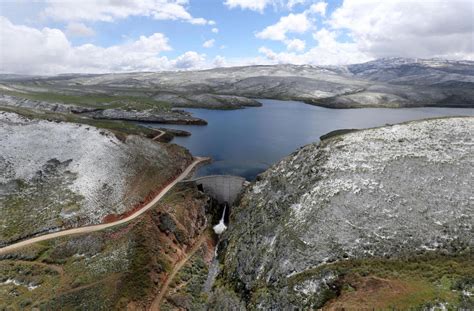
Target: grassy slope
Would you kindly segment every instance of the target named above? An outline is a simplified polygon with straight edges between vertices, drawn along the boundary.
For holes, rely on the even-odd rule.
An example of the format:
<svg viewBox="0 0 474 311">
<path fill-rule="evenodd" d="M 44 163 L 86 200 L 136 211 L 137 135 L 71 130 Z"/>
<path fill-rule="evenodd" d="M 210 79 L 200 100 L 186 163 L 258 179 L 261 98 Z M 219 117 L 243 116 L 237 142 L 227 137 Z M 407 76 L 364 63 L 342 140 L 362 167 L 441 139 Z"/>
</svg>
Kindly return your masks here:
<svg viewBox="0 0 474 311">
<path fill-rule="evenodd" d="M 0 107 L 0 111 L 13 112 L 29 118 L 56 121 L 70 122 L 90 125 L 95 127 L 109 130 L 115 133 L 120 138 L 130 134 L 146 136 L 150 138 L 157 135 L 157 131 L 131 122 L 110 120 L 98 120 L 80 117 L 79 115 L 53 112 L 41 111 L 17 107 Z"/>
<path fill-rule="evenodd" d="M 296 284 L 324 271 L 332 271 L 338 275 L 334 290 L 327 291 L 327 300 L 324 308 L 328 310 L 345 308 L 350 309 L 373 308 L 377 310 L 395 309 L 399 310 L 412 309 L 420 309 L 424 307 L 433 306 L 439 303 L 447 303 L 448 308 L 455 309 L 461 307 L 474 307 L 474 301 L 462 295 L 463 290 L 472 291 L 474 283 L 474 258 L 472 253 L 455 256 L 446 256 L 433 253 L 402 259 L 372 259 L 343 261 L 332 264 L 328 264 L 292 277 L 289 281 L 290 284 Z"/>
<path fill-rule="evenodd" d="M 29 182 L 17 180 L 15 189 L 3 197 L 6 218 L 0 220 L 0 224 L 5 228 L 1 232 L 2 239 L 13 241 L 26 236 L 25 228 L 34 228 L 37 223 L 45 223 L 44 219 L 63 212 L 72 212 L 80 208 L 82 197 L 73 193 L 67 188 L 69 184 L 75 178 L 71 172 L 59 169 L 45 179 L 44 176 L 40 179 Z M 162 145 L 169 156 L 163 158 L 163 161 L 155 161 L 151 164 L 147 162 L 149 157 L 145 154 L 141 157 L 137 154 L 137 158 L 143 158 L 143 162 L 137 161 L 132 164 L 137 172 L 133 179 L 129 180 L 129 190 L 127 197 L 137 198 L 135 197 L 145 198 L 150 192 L 167 183 L 171 177 L 177 174 L 176 170 L 181 164 L 186 166 L 186 161 L 191 159 L 189 154 L 182 148 L 173 144 Z M 120 121 L 98 120 L 81 117 L 77 115 L 40 111 L 16 107 L 0 107 L 0 111 L 14 112 L 29 118 L 34 119 L 85 124 L 112 131 L 119 139 L 124 140 L 130 134 L 145 136 L 150 138 L 158 135 L 157 131 L 130 122 Z M 71 218 L 67 223 L 58 222 L 49 224 L 44 228 L 64 226 L 68 227 L 77 223 L 81 223 L 81 219 Z M 37 210 L 39 206 L 41 212 L 37 214 L 31 214 L 31 210 Z"/>
<path fill-rule="evenodd" d="M 191 310 L 206 310 L 207 295 L 202 292 L 207 278 L 208 271 L 208 266 L 204 260 L 206 253 L 210 251 L 206 247 L 205 243 L 190 259 L 184 267 L 177 274 L 170 287 L 165 300 L 161 308 L 164 311 L 180 308 Z"/>
<path fill-rule="evenodd" d="M 201 215 L 207 198 L 200 195 L 192 188 L 180 186 L 168 194 L 161 203 L 128 225 L 124 225 L 101 232 L 73 237 L 63 238 L 36 244 L 0 261 L 0 270 L 5 272 L 0 276 L 0 283 L 10 279 L 18 280 L 21 285 L 0 285 L 0 310 L 11 308 L 14 310 L 35 307 L 41 310 L 70 310 L 78 308 L 92 310 L 106 310 L 123 309 L 129 306 L 144 310 L 148 301 L 153 298 L 165 273 L 170 270 L 173 262 L 182 251 L 192 243 L 195 234 L 205 229 L 195 215 Z M 176 222 L 174 228 L 170 228 L 168 224 L 163 224 L 163 214 L 168 214 L 176 221 L 180 219 L 186 223 Z M 26 288 L 28 284 L 41 285 L 31 291 Z M 180 242 L 177 234 L 181 229 L 184 240 Z M 184 231 L 185 225 L 197 230 Z"/>
<path fill-rule="evenodd" d="M 128 110 L 145 110 L 152 109 L 156 111 L 167 111 L 172 107 L 166 103 L 157 101 L 153 99 L 144 96 L 124 95 L 116 95 L 94 94 L 90 93 L 77 95 L 73 94 L 68 94 L 50 91 L 46 92 L 23 92 L 7 90 L 1 90 L 0 92 L 4 94 L 26 99 L 50 102 L 57 102 L 85 107 L 102 109 L 113 108 Z"/>
</svg>

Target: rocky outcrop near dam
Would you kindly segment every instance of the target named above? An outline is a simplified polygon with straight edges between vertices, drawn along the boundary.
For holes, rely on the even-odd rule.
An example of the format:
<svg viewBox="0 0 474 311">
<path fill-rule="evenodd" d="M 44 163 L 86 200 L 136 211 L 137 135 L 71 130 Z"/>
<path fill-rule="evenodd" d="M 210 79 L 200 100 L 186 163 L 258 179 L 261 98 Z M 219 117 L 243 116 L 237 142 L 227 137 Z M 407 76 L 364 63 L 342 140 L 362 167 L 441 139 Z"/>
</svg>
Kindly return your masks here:
<svg viewBox="0 0 474 311">
<path fill-rule="evenodd" d="M 471 286 L 468 280 L 474 278 L 473 272 L 439 272 L 445 262 L 458 262 L 455 256 L 466 256 L 456 264 L 467 268 L 472 262 L 474 204 L 472 196 L 474 160 L 474 146 L 473 142 L 474 118 L 461 117 L 419 121 L 335 135 L 320 142 L 303 147 L 273 166 L 246 189 L 239 204 L 233 208 L 228 229 L 223 235 L 221 243 L 227 247 L 222 252 L 221 263 L 224 267 L 210 303 L 216 309 L 233 304 L 232 310 L 296 310 L 321 308 L 331 300 L 343 295 L 345 288 L 352 288 L 345 297 L 352 297 L 371 282 L 378 282 L 378 290 L 392 286 L 413 287 L 412 279 L 419 272 L 411 271 L 405 279 L 402 270 L 413 264 L 431 263 L 424 268 L 431 273 L 424 286 L 439 288 L 442 277 L 452 279 L 453 284 L 466 284 L 446 288 L 456 299 L 434 295 L 431 302 L 451 307 L 469 306 Z M 396 273 L 379 271 L 385 265 L 391 269 L 399 268 Z M 374 302 L 382 302 L 387 294 L 381 294 Z M 373 288 L 370 293 L 359 299 L 365 299 L 377 291 Z M 392 300 L 392 306 L 406 298 Z M 420 280 L 425 280 L 425 272 L 421 272 Z"/>
</svg>

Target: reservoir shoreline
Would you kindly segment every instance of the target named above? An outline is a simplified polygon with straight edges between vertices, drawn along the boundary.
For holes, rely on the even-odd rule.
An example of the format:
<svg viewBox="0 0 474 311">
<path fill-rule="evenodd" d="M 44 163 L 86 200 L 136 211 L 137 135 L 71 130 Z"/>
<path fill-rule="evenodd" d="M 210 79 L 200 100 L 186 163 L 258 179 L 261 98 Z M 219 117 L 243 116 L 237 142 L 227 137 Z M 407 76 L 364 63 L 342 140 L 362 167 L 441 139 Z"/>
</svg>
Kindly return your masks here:
<svg viewBox="0 0 474 311">
<path fill-rule="evenodd" d="M 206 120 L 209 124 L 204 126 L 138 123 L 147 126 L 182 130 L 193 133 L 188 137 L 175 137 L 173 142 L 187 148 L 194 156 L 207 156 L 213 159 L 211 164 L 200 167 L 196 173 L 196 177 L 210 175 L 223 174 L 240 176 L 253 181 L 257 175 L 267 169 L 274 163 L 303 146 L 320 140 L 320 137 L 336 130 L 369 128 L 429 118 L 453 116 L 474 116 L 474 108 L 449 108 L 427 107 L 399 108 L 364 108 L 332 109 L 307 104 L 303 102 L 261 99 L 262 106 L 235 110 L 212 110 L 200 108 L 190 108 L 185 110 L 196 117 Z"/>
</svg>

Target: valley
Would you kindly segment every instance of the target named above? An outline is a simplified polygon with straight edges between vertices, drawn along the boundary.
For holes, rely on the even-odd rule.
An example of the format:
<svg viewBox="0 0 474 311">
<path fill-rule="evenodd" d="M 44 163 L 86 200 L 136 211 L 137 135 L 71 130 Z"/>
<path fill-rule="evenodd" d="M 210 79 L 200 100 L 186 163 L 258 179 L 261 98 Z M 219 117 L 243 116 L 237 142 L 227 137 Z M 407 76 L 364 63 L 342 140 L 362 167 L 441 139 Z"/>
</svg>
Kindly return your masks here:
<svg viewBox="0 0 474 311">
<path fill-rule="evenodd" d="M 355 309 L 370 305 L 377 309 L 471 309 L 473 305 L 472 185 L 474 116 L 473 63 L 469 61 L 419 60 L 395 58 L 348 66 L 275 65 L 222 68 L 201 71 L 80 75 L 72 74 L 51 77 L 2 75 L 0 83 L 0 310 L 270 310 Z"/>
</svg>

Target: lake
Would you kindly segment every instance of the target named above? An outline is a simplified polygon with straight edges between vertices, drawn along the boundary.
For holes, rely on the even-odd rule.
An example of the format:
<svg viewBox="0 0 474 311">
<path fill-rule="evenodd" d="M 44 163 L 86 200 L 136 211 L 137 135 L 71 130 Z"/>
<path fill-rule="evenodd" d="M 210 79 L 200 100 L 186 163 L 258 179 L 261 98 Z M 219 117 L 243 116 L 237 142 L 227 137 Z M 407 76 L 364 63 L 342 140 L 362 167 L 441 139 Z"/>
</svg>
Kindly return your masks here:
<svg viewBox="0 0 474 311">
<path fill-rule="evenodd" d="M 195 116 L 209 121 L 207 126 L 181 125 L 145 124 L 148 126 L 163 127 L 186 130 L 193 134 L 189 137 L 177 137 L 172 141 L 189 149 L 194 156 L 209 156 L 213 158 L 213 163 L 202 167 L 197 171 L 197 176 L 220 174 L 226 174 L 243 176 L 248 180 L 253 180 L 257 175 L 282 158 L 304 145 L 319 141 L 320 136 L 337 129 L 360 128 L 366 128 L 420 119 L 444 116 L 474 116 L 474 108 L 404 108 L 394 109 L 382 108 L 332 109 L 314 106 L 299 102 L 292 101 L 260 100 L 264 106 L 260 107 L 232 110 L 185 109 Z"/>
</svg>

